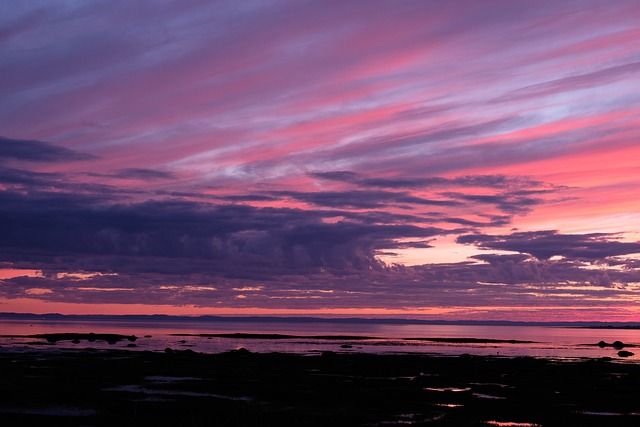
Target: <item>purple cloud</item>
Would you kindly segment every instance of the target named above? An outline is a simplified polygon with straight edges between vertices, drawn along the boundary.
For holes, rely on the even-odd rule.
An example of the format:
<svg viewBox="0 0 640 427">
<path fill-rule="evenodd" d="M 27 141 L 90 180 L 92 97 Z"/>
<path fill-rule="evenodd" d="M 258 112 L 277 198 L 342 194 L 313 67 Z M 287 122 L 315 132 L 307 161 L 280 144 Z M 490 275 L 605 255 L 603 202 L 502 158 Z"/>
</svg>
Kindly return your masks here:
<svg viewBox="0 0 640 427">
<path fill-rule="evenodd" d="M 81 161 L 94 160 L 97 158 L 91 155 L 82 153 L 40 141 L 12 139 L 0 136 L 0 162 L 8 160 L 12 160 L 32 162 L 58 162 Z"/>
<path fill-rule="evenodd" d="M 116 171 L 112 173 L 104 174 L 88 173 L 88 175 L 99 177 L 119 179 L 130 179 L 146 181 L 163 180 L 167 180 L 175 178 L 173 174 L 169 172 L 157 170 L 141 168 L 124 168 Z"/>
<path fill-rule="evenodd" d="M 610 257 L 640 253 L 640 242 L 622 242 L 618 240 L 618 236 L 606 233 L 572 234 L 562 234 L 555 231 L 537 231 L 535 232 L 519 232 L 508 235 L 497 235 L 473 234 L 458 236 L 457 241 L 464 244 L 472 244 L 484 249 L 491 249 L 513 251 L 530 254 L 539 259 L 548 259 L 554 256 L 560 256 L 572 259 L 581 259 L 593 261 L 600 260 Z"/>
<path fill-rule="evenodd" d="M 51 261 L 75 257 L 74 265 L 83 269 L 93 268 L 103 272 L 132 269 L 159 269 L 166 273 L 185 269 L 224 275 L 223 269 L 244 264 L 249 268 L 263 268 L 267 277 L 273 268 L 296 271 L 300 268 L 365 269 L 382 264 L 375 258 L 376 250 L 398 246 L 394 239 L 434 236 L 444 231 L 438 228 L 396 224 L 370 224 L 354 222 L 323 223 L 325 212 L 311 210 L 264 208 L 236 205 L 219 205 L 180 201 L 154 201 L 124 204 L 102 204 L 102 199 L 80 195 L 36 194 L 27 196 L 15 193 L 1 192 L 4 207 L 0 212 L 0 232 L 3 236 L 0 252 L 3 258 L 12 262 L 33 261 L 45 269 L 47 261 L 41 265 L 36 260 L 44 256 L 51 257 Z M 167 264 L 165 260 L 173 258 L 181 261 Z M 88 265 L 81 267 L 85 259 Z"/>
</svg>

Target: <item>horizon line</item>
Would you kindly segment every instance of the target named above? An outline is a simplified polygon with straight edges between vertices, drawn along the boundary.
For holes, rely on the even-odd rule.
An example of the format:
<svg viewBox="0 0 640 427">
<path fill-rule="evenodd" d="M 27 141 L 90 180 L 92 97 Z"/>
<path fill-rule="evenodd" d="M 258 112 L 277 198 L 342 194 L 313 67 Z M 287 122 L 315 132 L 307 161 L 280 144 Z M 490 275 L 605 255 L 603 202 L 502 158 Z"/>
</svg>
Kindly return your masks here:
<svg viewBox="0 0 640 427">
<path fill-rule="evenodd" d="M 270 315 L 245 315 L 241 314 L 233 315 L 189 315 L 157 314 L 84 314 L 36 313 L 0 312 L 0 319 L 20 319 L 49 320 L 53 318 L 61 320 L 68 319 L 123 319 L 152 320 L 160 318 L 178 321 L 240 321 L 253 322 L 260 321 L 289 322 L 376 323 L 414 324 L 437 325 L 455 324 L 460 325 L 550 326 L 557 326 L 640 327 L 640 322 L 614 321 L 579 321 L 575 320 L 559 321 L 523 321 L 515 320 L 481 319 L 423 319 L 399 317 L 343 317 L 336 315 L 325 315 L 326 317 L 276 314 Z"/>
</svg>

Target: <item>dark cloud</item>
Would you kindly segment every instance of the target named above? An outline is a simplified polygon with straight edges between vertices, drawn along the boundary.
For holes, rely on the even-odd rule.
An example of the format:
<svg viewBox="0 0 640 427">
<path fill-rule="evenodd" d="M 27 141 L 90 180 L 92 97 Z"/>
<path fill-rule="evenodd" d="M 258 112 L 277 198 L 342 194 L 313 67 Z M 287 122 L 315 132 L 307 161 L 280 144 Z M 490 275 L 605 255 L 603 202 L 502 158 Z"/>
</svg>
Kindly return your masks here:
<svg viewBox="0 0 640 427">
<path fill-rule="evenodd" d="M 386 204 L 426 205 L 448 207 L 475 204 L 490 204 L 508 215 L 525 214 L 534 207 L 544 202 L 544 197 L 560 192 L 563 188 L 549 185 L 523 176 L 489 175 L 469 175 L 452 178 L 434 177 L 422 177 L 367 178 L 355 173 L 346 171 L 311 173 L 315 177 L 346 182 L 366 190 L 352 190 L 336 192 L 282 192 L 278 194 L 322 206 L 367 209 L 378 208 Z M 386 189 L 396 190 L 405 189 L 437 190 L 448 187 L 484 189 L 488 194 L 466 193 L 459 191 L 433 193 L 441 198 L 427 198 L 415 196 L 410 191 L 390 191 Z M 451 218 L 449 222 L 481 227 L 488 224 L 463 218 Z M 504 216 L 499 223 L 504 224 Z M 372 190 L 367 188 L 379 188 L 379 190 Z"/>
<path fill-rule="evenodd" d="M 40 141 L 13 139 L 4 137 L 0 137 L 0 161 L 5 160 L 14 160 L 34 162 L 57 162 L 80 161 L 93 160 L 97 157 Z"/>
<path fill-rule="evenodd" d="M 497 235 L 475 234 L 464 235 L 457 238 L 457 243 L 472 244 L 484 249 L 504 250 L 530 254 L 539 259 L 548 259 L 554 256 L 560 256 L 572 259 L 599 260 L 614 256 L 626 255 L 640 253 L 640 242 L 620 242 L 615 234 L 604 233 L 574 234 L 561 234 L 556 231 L 536 231 L 534 232 L 520 232 L 507 235 Z"/>
<path fill-rule="evenodd" d="M 442 206 L 459 206 L 461 203 L 457 201 L 453 200 L 426 199 L 421 197 L 412 196 L 406 193 L 404 194 L 400 194 L 396 197 L 395 201 L 401 203 L 421 205 Z"/>
<path fill-rule="evenodd" d="M 522 211 L 534 199 L 556 191 L 540 183 L 523 178 L 498 175 L 416 179 L 402 177 L 386 182 L 375 182 L 362 175 L 347 171 L 315 177 L 325 179 L 338 179 L 356 189 L 341 191 L 271 191 L 221 195 L 160 189 L 151 193 L 159 200 L 148 200 L 149 194 L 139 193 L 140 201 L 124 202 L 125 189 L 76 182 L 77 176 L 1 168 L 0 177 L 9 188 L 0 192 L 0 259 L 14 268 L 43 270 L 44 277 L 22 277 L 5 280 L 0 293 L 7 298 L 28 297 L 70 302 L 138 302 L 152 304 L 181 304 L 212 305 L 221 300 L 227 307 L 292 307 L 305 308 L 358 306 L 361 297 L 372 307 L 409 307 L 425 305 L 491 305 L 500 294 L 501 301 L 527 301 L 531 283 L 558 283 L 568 279 L 585 283 L 612 284 L 635 278 L 636 272 L 606 274 L 590 271 L 588 277 L 578 262 L 538 261 L 525 257 L 475 257 L 476 262 L 410 267 L 383 263 L 378 256 L 394 256 L 396 250 L 429 249 L 436 237 L 508 224 L 513 213 Z M 420 186 L 480 188 L 487 193 L 479 196 L 462 192 L 432 192 L 437 198 L 417 197 L 411 190 Z M 286 199 L 317 206 L 305 209 L 255 207 L 250 202 L 270 202 Z M 150 169 L 129 169 L 116 172 L 122 179 L 169 178 Z M 482 283 L 508 284 L 513 287 L 500 293 Z M 480 205 L 498 206 L 506 215 L 475 209 Z M 474 213 L 473 219 L 451 214 L 449 207 Z M 432 227 L 436 224 L 455 224 L 453 230 Z M 87 272 L 87 277 L 76 278 L 68 273 Z M 397 209 L 412 209 L 412 214 L 396 213 Z M 464 235 L 459 242 L 477 244 Z"/>
<path fill-rule="evenodd" d="M 229 201 L 234 202 L 250 202 L 255 201 L 259 202 L 268 201 L 274 201 L 279 199 L 271 196 L 256 194 L 248 194 L 246 195 L 232 195 L 228 196 L 220 197 L 220 199 Z"/>
<path fill-rule="evenodd" d="M 415 188 L 450 187 L 467 187 L 490 188 L 510 188 L 533 187 L 545 185 L 542 182 L 533 180 L 527 177 L 515 176 L 497 175 L 470 175 L 451 178 L 436 177 L 416 178 L 369 178 L 358 180 L 357 183 L 362 186 L 367 187 L 396 188 Z"/>
<path fill-rule="evenodd" d="M 58 173 L 50 173 L 30 171 L 0 166 L 0 183 L 7 185 L 14 185 L 34 187 L 49 186 L 55 182 L 59 182 L 64 179 L 64 174 Z"/>
<path fill-rule="evenodd" d="M 196 272 L 200 271 L 225 275 L 231 268 L 262 269 L 264 276 L 289 270 L 298 273 L 299 269 L 322 268 L 337 270 L 383 268 L 375 256 L 377 250 L 395 246 L 395 239 L 432 237 L 443 231 L 437 228 L 402 225 L 349 222 L 326 223 L 322 221 L 326 212 L 279 208 L 260 208 L 238 205 L 219 205 L 181 201 L 152 201 L 128 204 L 106 204 L 99 198 L 67 194 L 24 194 L 7 191 L 0 193 L 3 207 L 0 211 L 0 233 L 3 237 L 0 247 L 1 259 L 14 262 L 49 259 L 54 264 L 62 260 L 74 269 L 103 271 Z"/>
<path fill-rule="evenodd" d="M 310 173 L 309 176 L 321 179 L 352 183 L 362 187 L 370 187 L 399 189 L 456 187 L 505 188 L 509 189 L 538 187 L 547 185 L 545 183 L 523 176 L 507 176 L 502 174 L 484 175 L 468 175 L 452 178 L 436 177 L 402 177 L 380 178 L 370 178 L 351 171 L 329 171 L 325 172 L 320 172 Z"/>
<path fill-rule="evenodd" d="M 392 204 L 412 204 L 442 206 L 450 206 L 459 205 L 459 202 L 450 200 L 435 200 L 412 196 L 411 193 L 401 192 L 360 190 L 353 190 L 349 191 L 334 191 L 328 192 L 324 191 L 310 192 L 281 191 L 271 193 L 275 195 L 291 198 L 296 200 L 321 206 L 340 208 L 373 209 Z"/>
<path fill-rule="evenodd" d="M 28 192 L 7 190 L 0 192 L 0 202 L 3 206 L 0 210 L 0 218 L 13 221 L 17 227 L 24 220 L 25 224 L 32 219 L 38 218 L 41 227 L 46 227 L 49 220 L 47 216 L 51 216 L 52 225 L 60 225 L 55 223 L 56 216 L 73 215 L 75 211 L 82 211 L 103 206 L 108 206 L 117 198 L 115 194 L 98 192 L 71 192 L 53 191 L 49 192 L 33 190 Z M 18 235 L 19 230 L 12 230 L 11 223 L 0 225 L 2 229 L 10 231 L 7 235 Z M 27 228 L 25 238 L 31 234 Z M 73 239 L 71 235 L 66 239 Z M 69 221 L 74 221 L 70 216 Z"/>
<path fill-rule="evenodd" d="M 127 196 L 143 193 L 139 190 L 120 188 L 102 184 L 75 182 L 67 174 L 55 172 L 39 172 L 0 166 L 0 184 L 4 185 L 7 193 L 0 195 L 0 199 L 15 193 L 30 193 L 33 203 L 43 203 L 47 201 L 55 203 L 56 200 L 76 197 L 79 194 L 83 194 L 86 200 L 100 200 L 104 201 L 113 200 L 117 197 Z"/>
<path fill-rule="evenodd" d="M 190 191 L 163 190 L 162 190 L 157 190 L 153 191 L 153 196 L 159 196 L 172 198 L 183 199 L 183 198 L 190 199 L 205 200 L 207 199 L 211 200 L 216 199 L 220 199 L 217 196 L 200 192 Z"/>
<path fill-rule="evenodd" d="M 456 185 L 471 187 L 505 188 L 527 188 L 545 186 L 546 184 L 540 181 L 534 180 L 529 177 L 523 176 L 510 176 L 499 174 L 495 174 L 491 175 L 467 175 L 454 178 L 451 181 Z"/>
<path fill-rule="evenodd" d="M 110 174 L 99 174 L 91 173 L 88 175 L 92 176 L 105 177 L 119 179 L 130 179 L 146 181 L 159 180 L 166 180 L 174 178 L 174 174 L 170 172 L 151 169 L 139 168 L 125 168 L 127 169 L 122 169 Z"/>
<path fill-rule="evenodd" d="M 369 224 L 394 224 L 398 223 L 425 224 L 432 223 L 436 221 L 435 217 L 430 217 L 426 215 L 412 215 L 388 212 L 380 210 L 369 210 L 361 212 L 356 212 L 344 210 L 332 210 L 331 213 L 334 217 L 341 216 L 354 221 Z"/>
<path fill-rule="evenodd" d="M 420 188 L 436 186 L 447 185 L 451 181 L 444 178 L 436 177 L 430 178 L 368 178 L 357 181 L 358 184 L 364 187 L 393 188 Z"/>
<path fill-rule="evenodd" d="M 494 264 L 506 262 L 512 262 L 516 263 L 532 259 L 528 256 L 523 254 L 481 254 L 479 255 L 472 256 L 469 258 L 480 260 L 486 262 L 490 264 Z"/>
<path fill-rule="evenodd" d="M 440 219 L 441 221 L 449 223 L 462 225 L 472 227 L 480 227 L 492 225 L 492 223 L 484 223 L 479 221 L 475 221 L 462 218 L 452 217 L 445 217 Z"/>
<path fill-rule="evenodd" d="M 87 280 L 70 277 L 59 277 L 54 271 L 37 278 L 24 276 L 6 281 L 7 286 L 0 286 L 0 293 L 10 297 L 24 296 L 31 289 L 48 290 L 38 298 L 56 301 L 95 302 L 140 302 L 150 304 L 189 304 L 212 306 L 222 303 L 229 307 L 280 307 L 285 301 L 289 308 L 353 307 L 365 300 L 368 307 L 395 308 L 407 308 L 431 306 L 493 306 L 497 303 L 534 308 L 539 305 L 569 305 L 575 307 L 599 307 L 598 299 L 607 298 L 609 307 L 627 304 L 626 298 L 633 298 L 634 290 L 623 283 L 638 280 L 640 274 L 637 270 L 628 272 L 584 269 L 584 264 L 577 261 L 541 261 L 506 256 L 492 259 L 490 263 L 463 263 L 409 267 L 396 266 L 374 269 L 344 271 L 338 274 L 322 269 L 292 271 L 266 276 L 264 270 L 242 265 L 235 266 L 224 274 L 174 272 L 170 274 L 146 271 L 121 272 L 116 275 L 100 275 Z M 171 261 L 180 263 L 179 258 Z"/>
<path fill-rule="evenodd" d="M 349 171 L 330 171 L 326 172 L 317 172 L 309 173 L 309 176 L 316 178 L 327 180 L 336 181 L 352 182 L 357 180 L 360 176 L 359 174 Z"/>
<path fill-rule="evenodd" d="M 385 249 L 399 249 L 420 248 L 431 248 L 434 246 L 424 241 L 403 241 L 401 242 L 396 242 L 385 245 Z"/>
<path fill-rule="evenodd" d="M 483 254 L 471 257 L 481 263 L 468 262 L 452 264 L 436 264 L 412 267 L 419 276 L 439 282 L 447 281 L 456 283 L 462 288 L 466 287 L 476 293 L 495 293 L 494 297 L 502 301 L 506 299 L 519 304 L 540 305 L 540 297 L 544 297 L 544 303 L 579 304 L 590 304 L 584 298 L 595 300 L 602 297 L 618 297 L 621 304 L 627 303 L 623 298 L 627 295 L 631 297 L 635 292 L 634 287 L 626 284 L 636 282 L 640 277 L 640 269 L 633 267 L 632 259 L 625 265 L 626 269 L 609 269 L 605 264 L 596 269 L 590 261 L 564 259 L 560 260 L 539 260 L 523 254 Z"/>
<path fill-rule="evenodd" d="M 448 198 L 455 199 L 486 204 L 490 204 L 495 206 L 503 212 L 511 214 L 520 214 L 528 212 L 535 206 L 541 204 L 544 200 L 534 197 L 530 197 L 535 193 L 527 192 L 508 192 L 497 194 L 487 194 L 483 195 L 477 194 L 466 194 L 454 192 L 441 193 Z"/>
<path fill-rule="evenodd" d="M 520 250 L 518 255 L 483 254 L 472 257 L 475 262 L 407 266 L 383 264 L 377 256 L 393 256 L 395 250 L 430 249 L 433 238 L 466 231 L 428 227 L 432 221 L 445 221 L 471 227 L 482 225 L 436 212 L 429 216 L 399 215 L 386 210 L 332 210 L 261 208 L 245 205 L 208 203 L 173 199 L 117 204 L 100 193 L 31 190 L 27 192 L 0 191 L 0 257 L 6 267 L 43 270 L 44 277 L 19 277 L 3 280 L 0 293 L 5 298 L 34 297 L 52 301 L 109 303 L 186 304 L 212 306 L 220 302 L 227 307 L 286 307 L 295 308 L 353 307 L 365 300 L 368 307 L 475 306 L 492 306 L 498 298 L 503 304 L 539 304 L 536 295 L 545 295 L 546 304 L 565 304 L 569 295 L 581 295 L 578 304 L 589 305 L 590 298 L 621 298 L 634 292 L 624 284 L 640 279 L 637 264 L 620 258 L 611 258 L 612 270 L 605 261 L 594 259 L 638 251 L 638 245 L 618 242 L 609 234 L 563 235 L 554 232 L 516 233 L 506 236 L 464 234 L 457 241 L 489 249 Z M 345 194 L 326 193 L 327 200 L 346 198 Z M 383 198 L 402 192 L 371 192 Z M 559 260 L 547 259 L 556 253 L 566 257 Z M 590 269 L 598 260 L 603 268 Z M 501 217 L 488 217 L 488 221 L 499 221 Z"/>
<path fill-rule="evenodd" d="M 339 208 L 347 208 L 370 209 L 383 206 L 391 200 L 392 196 L 385 192 L 363 191 L 352 190 L 354 191 L 310 192 L 284 191 L 273 192 L 274 195 L 288 198 L 320 206 Z"/>
</svg>

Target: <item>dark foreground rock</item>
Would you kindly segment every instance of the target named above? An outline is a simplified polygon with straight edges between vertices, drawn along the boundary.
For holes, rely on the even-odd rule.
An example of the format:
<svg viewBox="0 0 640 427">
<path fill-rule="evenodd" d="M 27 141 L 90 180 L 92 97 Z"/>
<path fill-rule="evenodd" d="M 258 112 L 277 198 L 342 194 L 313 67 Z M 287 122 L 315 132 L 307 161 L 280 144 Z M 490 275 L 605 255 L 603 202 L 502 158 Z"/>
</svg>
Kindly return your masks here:
<svg viewBox="0 0 640 427">
<path fill-rule="evenodd" d="M 629 345 L 624 343 L 621 341 L 615 341 L 612 343 L 608 343 L 602 340 L 597 343 L 597 344 L 600 348 L 611 347 L 617 350 L 620 350 L 624 348 L 624 347 L 628 347 Z"/>
<path fill-rule="evenodd" d="M 561 362 L 531 358 L 445 357 L 409 355 L 326 354 L 315 356 L 302 356 L 286 354 L 261 354 L 244 351 L 207 355 L 184 351 L 155 352 L 115 351 L 66 351 L 0 352 L 0 425 L 95 426 L 125 425 L 130 426 L 348 426 L 403 425 L 453 426 L 518 425 L 568 426 L 635 425 L 640 421 L 637 392 L 640 364 L 597 360 Z"/>
<path fill-rule="evenodd" d="M 101 341 L 105 341 L 110 344 L 114 344 L 125 339 L 131 342 L 136 342 L 137 337 L 133 335 L 110 334 L 104 333 L 50 333 L 46 334 L 40 334 L 28 335 L 25 337 L 43 339 L 50 343 L 55 343 L 59 341 L 70 341 L 74 343 L 79 343 L 83 340 L 90 342 Z"/>
<path fill-rule="evenodd" d="M 612 347 L 615 349 L 619 349 L 617 350 L 624 348 L 624 343 L 620 341 L 615 341 L 612 343 Z"/>
</svg>

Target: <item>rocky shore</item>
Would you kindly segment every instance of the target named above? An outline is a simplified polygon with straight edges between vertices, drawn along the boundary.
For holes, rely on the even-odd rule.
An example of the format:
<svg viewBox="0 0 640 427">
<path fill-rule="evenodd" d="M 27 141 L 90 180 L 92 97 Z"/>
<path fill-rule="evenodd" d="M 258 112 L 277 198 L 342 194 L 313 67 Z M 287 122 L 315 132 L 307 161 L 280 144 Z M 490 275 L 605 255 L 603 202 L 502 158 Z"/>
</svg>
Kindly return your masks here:
<svg viewBox="0 0 640 427">
<path fill-rule="evenodd" d="M 640 364 L 601 360 L 554 361 L 542 359 L 463 356 L 451 357 L 406 355 L 339 354 L 328 352 L 314 356 L 273 353 L 259 354 L 241 350 L 216 355 L 174 350 L 159 352 L 85 349 L 48 351 L 0 352 L 0 425 L 95 426 L 127 425 L 188 426 L 371 426 L 379 425 L 480 426 L 613 426 L 636 425 L 640 420 L 640 404 L 637 400 L 640 375 Z"/>
</svg>

